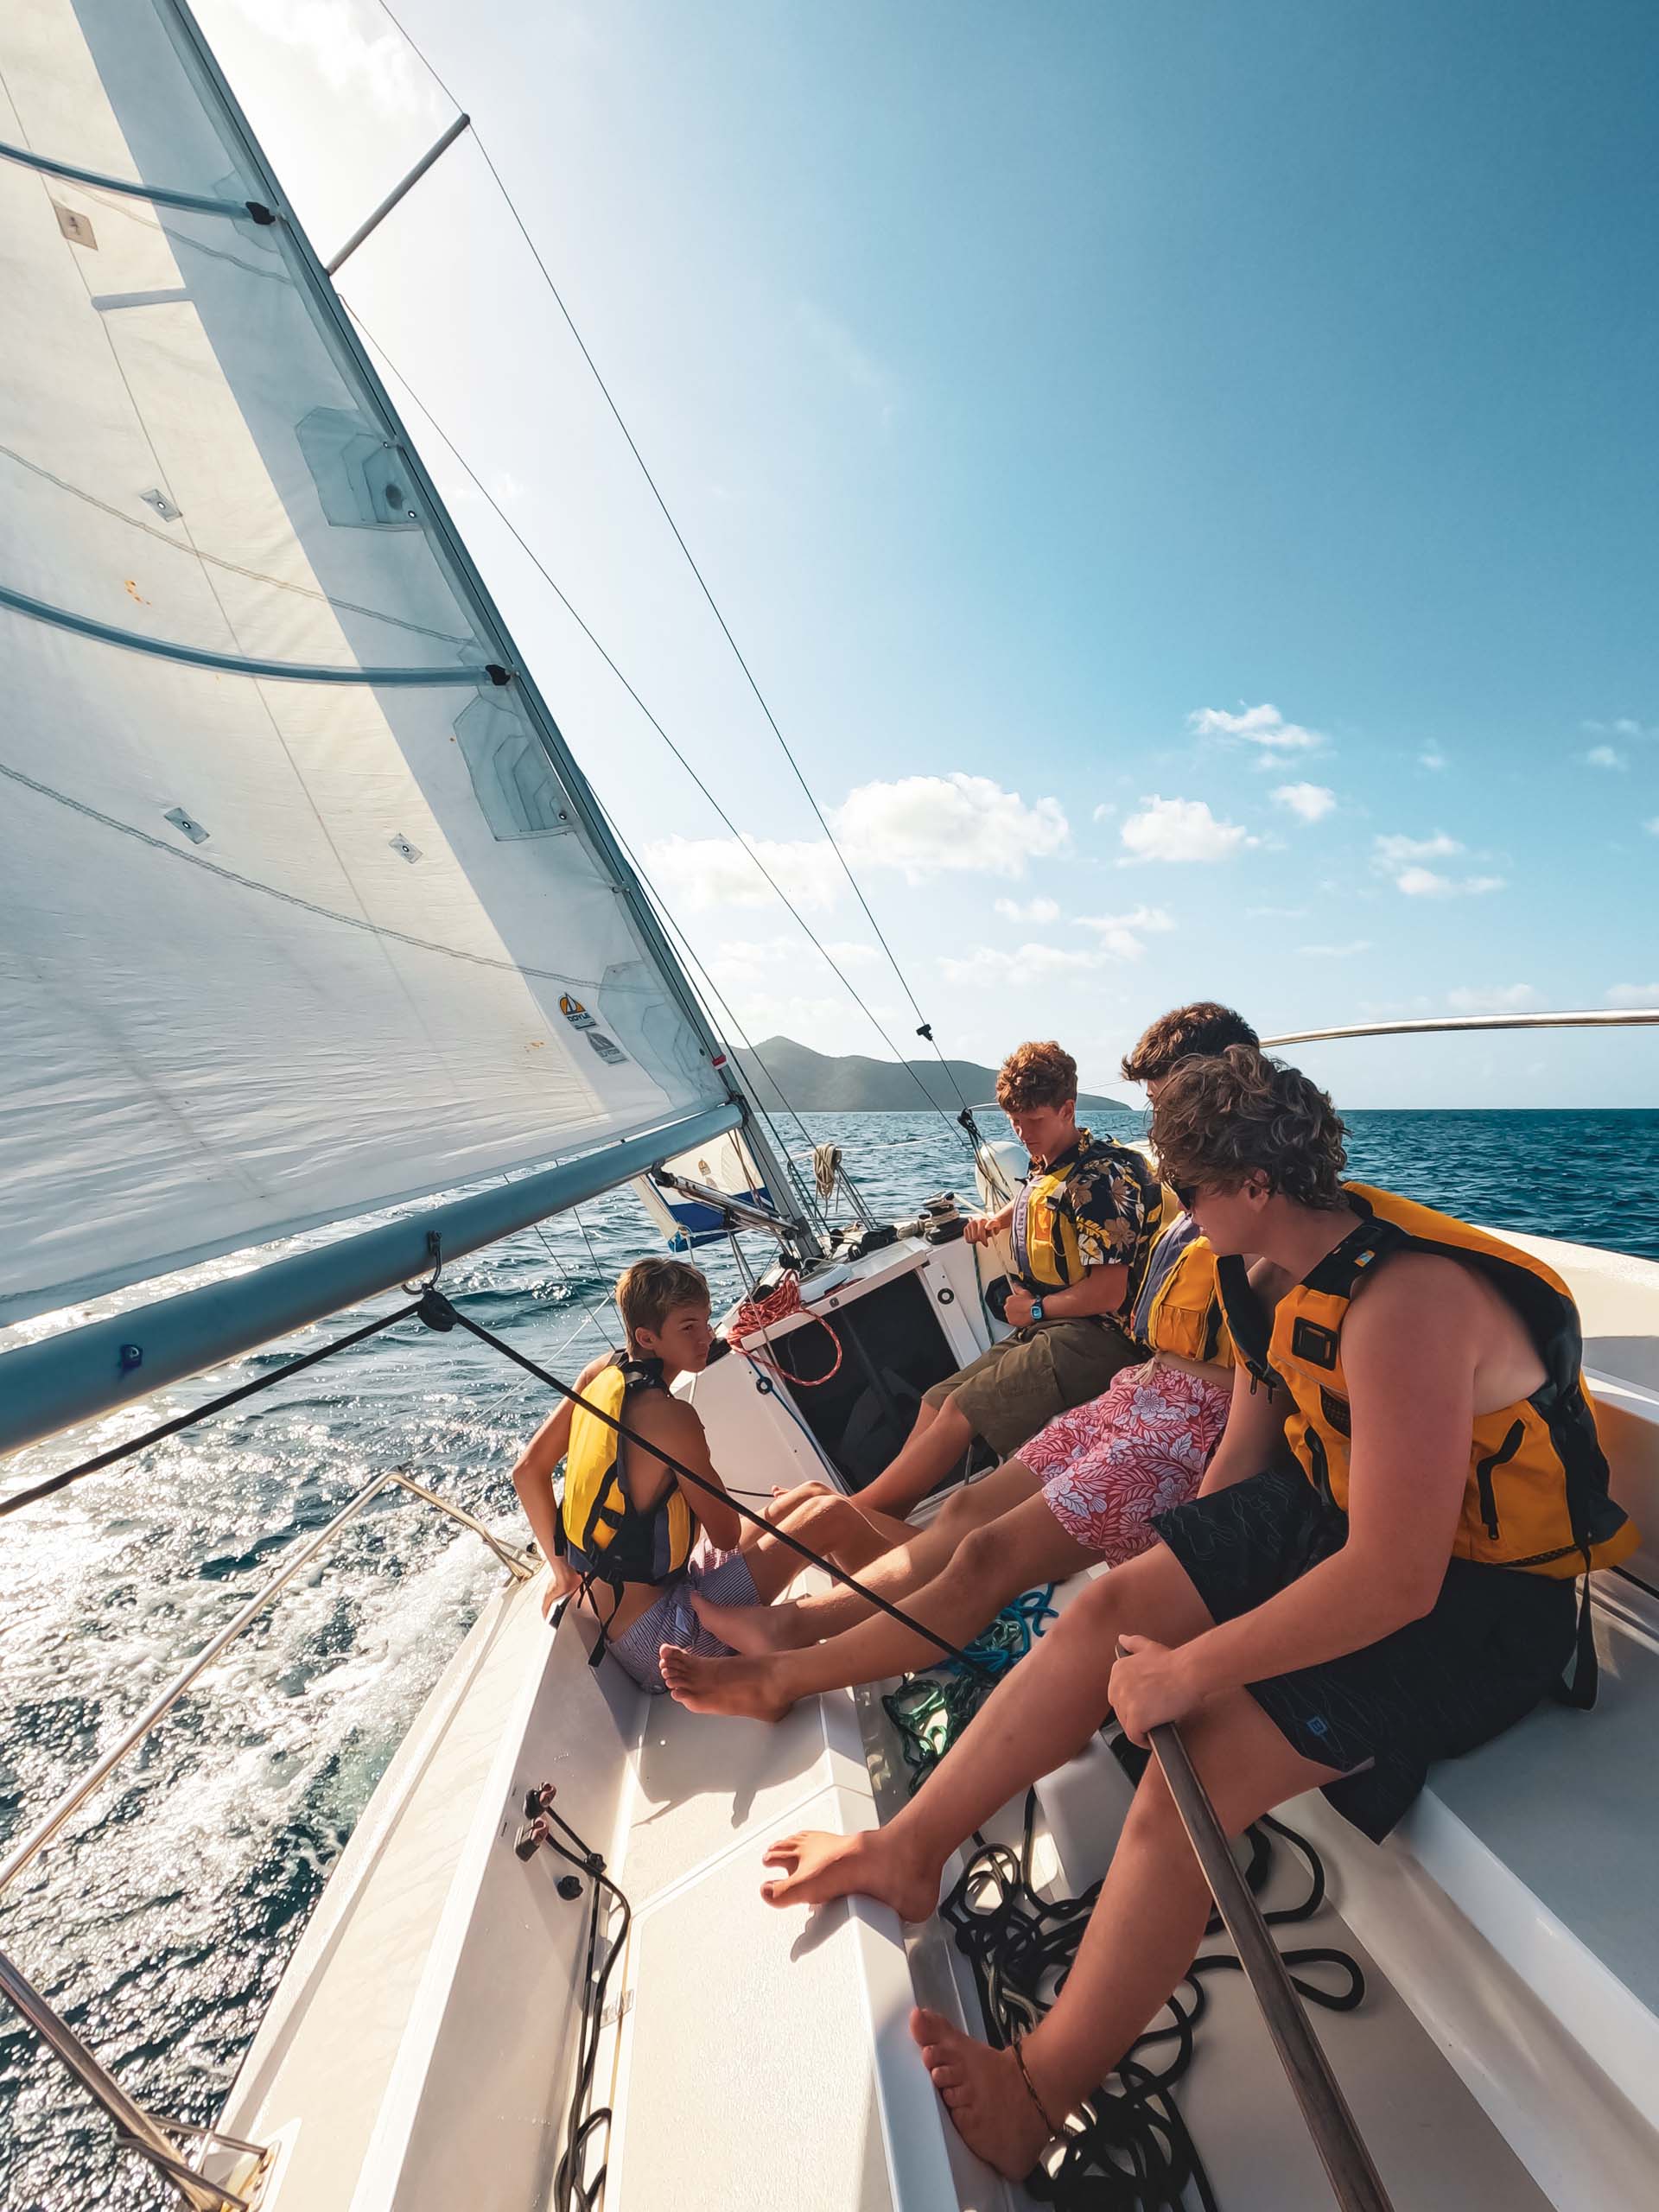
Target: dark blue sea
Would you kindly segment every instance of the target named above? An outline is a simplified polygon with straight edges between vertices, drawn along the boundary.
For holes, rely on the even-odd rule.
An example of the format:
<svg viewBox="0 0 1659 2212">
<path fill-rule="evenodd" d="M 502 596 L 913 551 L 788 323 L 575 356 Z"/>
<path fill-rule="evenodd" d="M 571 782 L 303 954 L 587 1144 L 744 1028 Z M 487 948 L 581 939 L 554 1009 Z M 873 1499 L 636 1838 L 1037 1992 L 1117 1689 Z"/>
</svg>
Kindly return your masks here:
<svg viewBox="0 0 1659 2212">
<path fill-rule="evenodd" d="M 475 1538 L 411 1499 L 381 1499 L 276 1605 L 44 1853 L 0 1908 L 0 1941 L 128 2088 L 163 2110 L 211 2118 L 322 1884 L 400 1738 L 499 1573 Z M 3 1523 L 3 1731 L 0 1737 L 0 1842 L 22 1830 L 268 1574 L 288 1547 L 316 1529 L 376 1471 L 404 1464 L 507 1534 L 521 1536 L 507 1474 L 518 1446 L 549 1410 L 538 1387 L 472 1340 L 404 1327 Z M 1659 1257 L 1659 1111 L 1356 1113 L 1350 1122 L 1353 1173 L 1477 1220 Z M 658 1243 L 626 1190 L 446 1270 L 446 1287 L 479 1319 L 568 1374 L 615 1333 L 604 1294 L 620 1267 Z M 0 2204 L 11 2212 L 89 2202 L 121 2209 L 171 2204 L 142 2166 L 112 2156 L 105 2125 L 28 2033 L 0 2017 Z M 958 1131 L 938 1116 L 808 1116 L 810 1137 L 837 1141 L 877 1215 L 906 1213 L 933 1190 L 974 1188 Z M 346 1330 L 342 1316 L 304 1337 L 14 1459 L 0 1472 L 0 1491 L 36 1479 Z M 720 1296 L 737 1287 L 728 1255 L 702 1254 Z M 1096 1116 L 1096 1127 L 1140 1135 L 1138 1117 Z"/>
</svg>

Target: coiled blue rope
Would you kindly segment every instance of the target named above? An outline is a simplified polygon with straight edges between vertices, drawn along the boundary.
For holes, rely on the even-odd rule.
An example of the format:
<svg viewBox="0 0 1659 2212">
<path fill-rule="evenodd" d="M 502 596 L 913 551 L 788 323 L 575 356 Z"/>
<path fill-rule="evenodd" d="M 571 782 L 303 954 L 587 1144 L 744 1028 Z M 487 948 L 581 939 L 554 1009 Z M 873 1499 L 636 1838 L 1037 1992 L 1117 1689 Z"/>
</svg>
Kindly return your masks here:
<svg viewBox="0 0 1659 2212">
<path fill-rule="evenodd" d="M 884 1708 L 897 1731 L 912 1795 L 967 1726 L 989 1691 L 1029 1649 L 1057 1613 L 1052 1603 L 1054 1584 L 1030 1590 L 1009 1604 L 964 1650 L 964 1659 L 943 1661 L 938 1668 L 911 1676 L 897 1690 L 883 1698 Z"/>
</svg>

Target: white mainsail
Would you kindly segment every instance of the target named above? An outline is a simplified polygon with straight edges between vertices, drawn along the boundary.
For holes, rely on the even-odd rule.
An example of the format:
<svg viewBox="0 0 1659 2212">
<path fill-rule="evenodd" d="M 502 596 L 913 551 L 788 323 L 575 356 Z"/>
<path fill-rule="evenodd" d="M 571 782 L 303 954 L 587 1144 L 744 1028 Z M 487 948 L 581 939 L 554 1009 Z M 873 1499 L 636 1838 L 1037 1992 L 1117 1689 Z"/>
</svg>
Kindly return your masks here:
<svg viewBox="0 0 1659 2212">
<path fill-rule="evenodd" d="M 662 1126 L 727 1096 L 691 1006 L 531 686 L 515 665 L 452 533 L 283 210 L 263 220 L 270 190 L 170 0 L 10 0 L 0 25 L 0 1324 L 350 1213 Z M 73 180 L 64 168 L 143 186 L 159 199 Z"/>
</svg>

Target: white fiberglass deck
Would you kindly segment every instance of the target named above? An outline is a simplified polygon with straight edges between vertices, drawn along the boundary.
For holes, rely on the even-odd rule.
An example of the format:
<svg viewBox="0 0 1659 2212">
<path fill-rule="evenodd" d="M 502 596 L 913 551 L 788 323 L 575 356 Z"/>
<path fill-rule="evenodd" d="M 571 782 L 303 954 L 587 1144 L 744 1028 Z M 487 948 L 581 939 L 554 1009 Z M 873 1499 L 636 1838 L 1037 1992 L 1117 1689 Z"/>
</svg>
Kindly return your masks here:
<svg viewBox="0 0 1659 2212">
<path fill-rule="evenodd" d="M 587 1904 L 557 1898 L 558 1860 L 513 1854 L 526 1789 L 553 1780 L 561 1811 L 606 1858 L 636 1913 L 601 2053 L 596 2101 L 614 2103 L 606 2211 L 1005 2212 L 1027 2200 L 984 2172 L 955 2139 L 912 2048 L 906 2018 L 918 1992 L 977 2028 L 976 2006 L 938 1921 L 904 1934 L 886 1910 L 863 1904 L 778 1914 L 759 1898 L 765 1843 L 799 1826 L 855 1828 L 892 1811 L 891 1750 L 875 1690 L 810 1701 L 779 1726 L 699 1716 L 636 1692 L 614 1666 L 587 1667 L 585 1624 L 573 1618 L 550 1637 L 533 1586 L 494 1599 L 431 1699 L 334 1872 L 225 2113 L 229 2129 L 283 2146 L 266 2212 L 545 2212 L 564 2126 Z M 1600 1623 L 1606 1687 L 1595 1715 L 1548 1709 L 1472 1758 L 1443 1764 L 1399 1834 L 1378 1851 L 1311 1799 L 1291 1811 L 1325 1851 L 1332 1900 L 1303 1940 L 1361 1950 L 1371 1992 L 1359 2012 L 1316 2022 L 1399 2208 L 1457 2204 L 1487 2212 L 1624 2212 L 1659 2183 L 1659 1944 L 1648 1901 L 1658 1791 L 1649 1752 L 1659 1694 L 1659 1648 L 1635 1586 L 1607 1576 Z M 1234 1977 L 1216 1989 L 1181 2102 L 1227 2212 L 1322 2212 L 1330 2196 L 1247 1991 Z M 1061 1890 L 1080 1889 L 1105 1865 L 1128 1793 L 1098 1745 L 1041 1783 L 1047 1867 Z M 1650 1344 L 1659 1269 L 1551 1246 L 1585 1302 L 1597 1352 L 1623 1336 Z M 1659 1396 L 1636 1383 L 1598 1382 L 1620 1495 L 1659 1531 Z M 707 1413 L 743 1447 L 751 1479 L 793 1465 L 802 1434 L 732 1362 Z"/>
</svg>

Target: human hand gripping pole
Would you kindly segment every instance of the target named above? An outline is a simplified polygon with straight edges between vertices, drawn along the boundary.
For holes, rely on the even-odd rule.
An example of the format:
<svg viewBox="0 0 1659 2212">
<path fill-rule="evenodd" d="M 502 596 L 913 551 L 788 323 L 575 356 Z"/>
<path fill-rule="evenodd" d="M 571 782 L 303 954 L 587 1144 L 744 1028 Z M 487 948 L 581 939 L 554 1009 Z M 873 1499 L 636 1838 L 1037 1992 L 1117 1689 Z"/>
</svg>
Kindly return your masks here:
<svg viewBox="0 0 1659 2212">
<path fill-rule="evenodd" d="M 1147 1725 L 1145 1731 L 1226 1929 L 1231 1939 L 1342 2212 L 1392 2212 L 1391 2202 L 1249 1884 L 1236 1861 L 1217 1815 L 1173 1720 Z M 1135 1656 L 1125 1643 L 1116 1645 L 1119 1659 Z"/>
<path fill-rule="evenodd" d="M 518 1350 L 463 1313 L 434 1285 L 429 1285 L 419 1302 L 416 1314 L 426 1326 L 442 1334 L 460 1326 L 639 1449 L 652 1455 L 683 1482 L 728 1502 L 741 1518 L 749 1522 L 900 1624 L 974 1674 L 993 1680 L 994 1675 L 964 1651 L 784 1529 L 776 1526 L 718 1484 L 696 1473 L 661 1447 L 607 1413 Z"/>
</svg>

